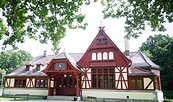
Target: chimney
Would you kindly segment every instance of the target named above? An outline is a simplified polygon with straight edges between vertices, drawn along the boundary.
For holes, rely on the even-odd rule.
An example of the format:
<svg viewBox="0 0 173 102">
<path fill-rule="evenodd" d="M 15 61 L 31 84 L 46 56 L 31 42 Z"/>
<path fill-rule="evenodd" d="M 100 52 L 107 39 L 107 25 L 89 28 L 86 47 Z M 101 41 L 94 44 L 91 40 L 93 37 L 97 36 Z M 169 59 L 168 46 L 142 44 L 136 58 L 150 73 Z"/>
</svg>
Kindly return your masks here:
<svg viewBox="0 0 173 102">
<path fill-rule="evenodd" d="M 47 52 L 46 49 L 43 53 L 43 56 L 46 57 L 47 56 Z"/>
<path fill-rule="evenodd" d="M 128 37 L 124 37 L 125 49 L 124 55 L 125 54 L 127 56 L 129 56 L 129 38 Z"/>
</svg>

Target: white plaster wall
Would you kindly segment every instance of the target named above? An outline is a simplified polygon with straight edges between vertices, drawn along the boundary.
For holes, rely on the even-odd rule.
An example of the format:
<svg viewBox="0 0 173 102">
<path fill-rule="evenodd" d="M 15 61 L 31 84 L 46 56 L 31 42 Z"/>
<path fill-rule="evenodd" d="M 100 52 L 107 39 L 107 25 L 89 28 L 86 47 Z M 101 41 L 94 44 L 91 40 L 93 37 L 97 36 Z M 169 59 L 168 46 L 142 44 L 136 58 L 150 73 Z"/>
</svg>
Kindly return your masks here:
<svg viewBox="0 0 173 102">
<path fill-rule="evenodd" d="M 152 80 L 149 78 L 144 78 L 144 87 L 145 89 L 150 82 Z M 152 82 L 148 88 L 149 89 L 154 89 L 153 82 Z"/>
<path fill-rule="evenodd" d="M 128 90 L 124 91 L 126 90 L 100 90 L 94 89 L 96 90 L 92 89 L 82 89 L 82 94 L 84 97 L 87 96 L 93 96 L 99 98 L 116 98 L 123 99 L 127 99 L 127 96 L 129 96 L 129 99 L 137 99 L 152 100 L 157 100 L 157 96 L 156 92 L 152 91 L 144 91 Z"/>
<path fill-rule="evenodd" d="M 32 79 L 33 84 L 33 85 L 31 84 L 31 87 L 35 87 L 33 86 L 34 84 L 35 86 L 35 78 Z"/>
<path fill-rule="evenodd" d="M 38 88 L 5 88 L 4 90 L 4 94 L 14 94 L 12 95 L 17 94 L 24 94 L 37 95 L 48 95 L 48 89 L 44 88 L 46 89 L 42 88 L 40 89 Z"/>
<path fill-rule="evenodd" d="M 11 78 L 10 87 L 14 87 L 15 79 L 13 78 Z"/>
</svg>

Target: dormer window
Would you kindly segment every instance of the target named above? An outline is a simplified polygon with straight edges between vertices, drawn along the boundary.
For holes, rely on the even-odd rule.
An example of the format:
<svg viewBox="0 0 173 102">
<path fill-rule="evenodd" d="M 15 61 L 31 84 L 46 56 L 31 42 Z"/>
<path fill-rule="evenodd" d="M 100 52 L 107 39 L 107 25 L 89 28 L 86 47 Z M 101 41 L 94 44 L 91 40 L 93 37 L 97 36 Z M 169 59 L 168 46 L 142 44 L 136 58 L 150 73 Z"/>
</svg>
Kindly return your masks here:
<svg viewBox="0 0 173 102">
<path fill-rule="evenodd" d="M 107 39 L 97 39 L 97 44 L 107 44 Z"/>
<path fill-rule="evenodd" d="M 39 63 L 36 67 L 36 70 L 39 71 L 40 71 L 40 67 L 41 67 Z"/>
<path fill-rule="evenodd" d="M 30 69 L 30 65 L 26 65 L 26 71 L 29 71 Z"/>
</svg>

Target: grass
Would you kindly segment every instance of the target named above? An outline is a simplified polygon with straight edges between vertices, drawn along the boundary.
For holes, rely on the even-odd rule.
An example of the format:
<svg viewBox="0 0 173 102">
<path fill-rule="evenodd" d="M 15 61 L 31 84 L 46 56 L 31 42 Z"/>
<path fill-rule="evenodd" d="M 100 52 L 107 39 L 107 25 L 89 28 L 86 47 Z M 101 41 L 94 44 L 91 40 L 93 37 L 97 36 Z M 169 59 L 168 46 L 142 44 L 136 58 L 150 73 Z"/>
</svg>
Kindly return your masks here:
<svg viewBox="0 0 173 102">
<path fill-rule="evenodd" d="M 0 101 L 4 100 L 5 101 L 14 101 L 14 98 L 7 96 L 0 96 Z M 29 100 L 43 100 L 43 98 L 35 98 L 29 97 L 28 101 Z M 22 100 L 23 101 L 28 99 L 26 98 L 16 98 L 16 101 L 21 101 Z"/>
</svg>

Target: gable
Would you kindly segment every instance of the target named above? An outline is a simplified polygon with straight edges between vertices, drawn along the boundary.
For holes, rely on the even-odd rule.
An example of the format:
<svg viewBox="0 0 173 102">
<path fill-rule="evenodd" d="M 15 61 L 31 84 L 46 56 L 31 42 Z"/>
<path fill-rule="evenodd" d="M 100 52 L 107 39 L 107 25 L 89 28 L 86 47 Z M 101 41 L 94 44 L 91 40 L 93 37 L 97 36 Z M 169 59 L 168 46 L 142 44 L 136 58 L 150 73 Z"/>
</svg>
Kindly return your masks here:
<svg viewBox="0 0 173 102">
<path fill-rule="evenodd" d="M 107 35 L 104 30 L 104 27 L 100 27 L 99 33 L 97 35 L 92 42 L 88 48 L 86 52 L 83 56 L 78 62 L 78 65 L 81 67 L 96 67 L 113 66 L 129 66 L 131 63 L 131 61 L 126 57 L 125 56 L 114 43 Z"/>
</svg>

